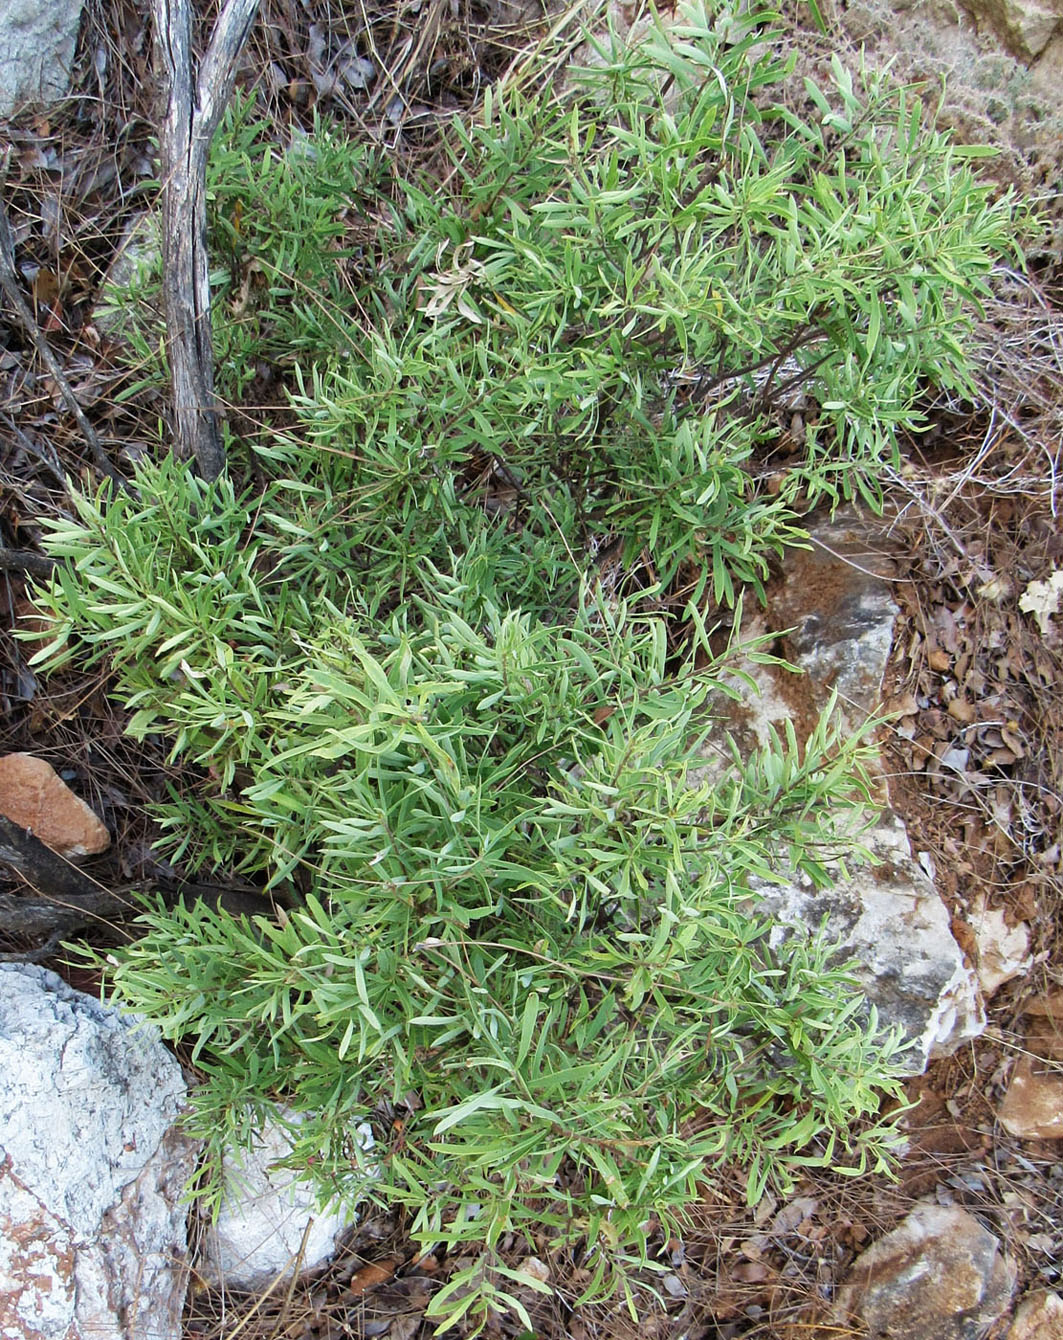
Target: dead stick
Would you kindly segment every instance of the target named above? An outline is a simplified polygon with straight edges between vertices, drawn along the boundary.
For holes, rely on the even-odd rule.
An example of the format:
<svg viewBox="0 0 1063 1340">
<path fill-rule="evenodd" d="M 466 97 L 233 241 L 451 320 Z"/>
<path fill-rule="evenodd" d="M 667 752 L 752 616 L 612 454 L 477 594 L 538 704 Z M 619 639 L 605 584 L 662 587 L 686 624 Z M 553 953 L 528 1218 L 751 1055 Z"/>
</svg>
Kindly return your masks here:
<svg viewBox="0 0 1063 1340">
<path fill-rule="evenodd" d="M 0 571 L 21 571 L 37 577 L 46 578 L 50 576 L 55 566 L 54 561 L 44 556 L 31 551 L 0 548 Z"/>
<path fill-rule="evenodd" d="M 0 200 L 0 287 L 16 311 L 23 327 L 55 382 L 82 432 L 97 467 L 117 484 L 124 486 L 124 481 L 111 464 L 92 425 L 82 409 L 68 381 L 42 332 L 21 291 L 14 266 L 14 243 L 5 205 Z"/>
<path fill-rule="evenodd" d="M 11 866 L 37 891 L 75 912 L 95 917 L 110 915 L 125 907 L 126 903 L 48 847 L 30 832 L 5 816 L 0 815 L 0 861 Z"/>
<path fill-rule="evenodd" d="M 54 448 L 42 448 L 32 441 L 7 412 L 0 412 L 0 417 L 25 451 L 44 466 L 64 491 L 68 489 L 68 482 Z"/>
<path fill-rule="evenodd" d="M 42 963 L 45 959 L 53 956 L 62 945 L 64 933 L 61 929 L 55 929 L 44 943 L 35 949 L 0 953 L 0 962 Z"/>
<path fill-rule="evenodd" d="M 174 409 L 177 454 L 195 459 L 201 476 L 214 480 L 222 471 L 225 461 L 219 425 L 220 411 L 215 397 L 206 219 L 206 169 L 209 146 L 234 85 L 237 59 L 255 18 L 259 0 L 226 0 L 195 82 L 191 49 L 191 18 L 189 0 L 152 0 L 157 60 L 166 85 L 166 107 L 160 138 L 163 225 L 164 293 Z"/>
</svg>

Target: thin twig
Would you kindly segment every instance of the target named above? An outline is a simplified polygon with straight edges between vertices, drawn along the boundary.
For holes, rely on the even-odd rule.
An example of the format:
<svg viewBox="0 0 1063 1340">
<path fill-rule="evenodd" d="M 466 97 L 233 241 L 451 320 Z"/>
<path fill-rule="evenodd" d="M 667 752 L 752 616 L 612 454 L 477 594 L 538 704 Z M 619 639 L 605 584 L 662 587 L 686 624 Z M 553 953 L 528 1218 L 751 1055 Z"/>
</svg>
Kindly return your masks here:
<svg viewBox="0 0 1063 1340">
<path fill-rule="evenodd" d="M 45 467 L 65 492 L 68 486 L 67 479 L 54 448 L 45 448 L 37 445 L 18 425 L 10 415 L 5 412 L 0 415 L 11 433 L 17 438 L 22 448 Z"/>
<path fill-rule="evenodd" d="M 0 813 L 0 864 L 11 866 L 34 890 L 57 909 L 47 929 L 51 930 L 56 921 L 69 927 L 87 924 L 99 920 L 108 921 L 130 906 L 128 901 L 110 890 L 43 843 L 32 833 Z M 38 906 L 30 899 L 25 901 L 26 913 L 24 917 L 18 912 L 23 899 L 7 899 L 5 905 L 6 929 L 18 933 L 30 933 L 41 928 Z"/>
<path fill-rule="evenodd" d="M 14 308 L 25 331 L 59 389 L 63 398 L 81 430 L 97 468 L 119 486 L 124 486 L 124 480 L 111 464 L 92 425 L 86 416 L 21 291 L 14 266 L 14 243 L 6 208 L 0 199 L 0 287 Z M 6 174 L 6 166 L 0 173 L 0 181 Z"/>
<path fill-rule="evenodd" d="M 0 953 L 0 962 L 10 962 L 39 963 L 52 956 L 60 947 L 67 932 L 61 928 L 57 928 L 51 932 L 45 943 L 34 949 Z"/>
</svg>

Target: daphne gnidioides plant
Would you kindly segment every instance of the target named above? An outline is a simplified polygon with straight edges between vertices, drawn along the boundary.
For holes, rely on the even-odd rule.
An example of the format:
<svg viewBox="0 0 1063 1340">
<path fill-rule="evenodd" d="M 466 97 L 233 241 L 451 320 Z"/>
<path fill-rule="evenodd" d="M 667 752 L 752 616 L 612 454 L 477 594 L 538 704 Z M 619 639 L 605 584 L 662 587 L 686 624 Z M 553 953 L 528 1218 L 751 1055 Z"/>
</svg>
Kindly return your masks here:
<svg viewBox="0 0 1063 1340">
<path fill-rule="evenodd" d="M 898 1038 L 884 1035 L 845 971 L 814 936 L 772 950 L 749 882 L 791 864 L 820 878 L 846 812 L 864 804 L 863 747 L 823 722 L 801 749 L 791 735 L 747 759 L 725 749 L 708 782 L 694 774 L 731 661 L 701 620 L 760 591 L 771 561 L 801 539 L 796 498 L 876 498 L 876 475 L 928 386 L 966 387 L 963 333 L 994 260 L 1014 245 L 1015 208 L 975 181 L 961 152 L 923 124 L 917 102 L 837 68 L 831 88 L 808 87 L 809 120 L 770 101 L 782 71 L 760 17 L 741 41 L 698 8 L 635 47 L 609 42 L 561 88 L 500 91 L 450 134 L 447 183 L 402 182 L 330 129 L 284 156 L 241 105 L 213 164 L 220 339 L 230 358 L 272 360 L 293 387 L 286 430 L 245 444 L 256 469 L 207 486 L 170 459 L 141 466 L 130 490 L 80 498 L 76 517 L 51 525 L 50 551 L 63 561 L 42 600 L 57 631 L 43 659 L 83 655 L 111 664 L 135 734 L 160 734 L 204 779 L 161 807 L 165 845 L 186 867 L 236 871 L 282 898 L 280 919 L 241 919 L 201 906 L 147 906 L 142 937 L 115 956 L 112 993 L 192 1046 L 202 1076 L 193 1123 L 214 1154 L 279 1098 L 297 1114 L 292 1161 L 326 1197 L 372 1197 L 404 1209 L 416 1239 L 481 1253 L 436 1295 L 430 1311 L 443 1327 L 523 1306 L 498 1246 L 511 1235 L 544 1234 L 581 1258 L 586 1298 L 603 1297 L 652 1271 L 651 1232 L 672 1229 L 722 1163 L 745 1169 L 751 1201 L 808 1167 L 881 1168 L 895 1136 L 874 1115 L 896 1085 Z M 760 489 L 752 461 L 781 434 L 782 411 L 801 392 L 806 434 L 783 488 Z M 353 1132 L 367 1112 L 381 1127 L 372 1178 Z M 363 216 L 357 240 L 338 224 L 356 197 Z M 686 643 L 672 636 L 668 615 L 685 601 Z M 401 1142 L 387 1140 L 395 1112 L 406 1121 Z M 237 296 L 234 274 L 259 276 Z"/>
</svg>

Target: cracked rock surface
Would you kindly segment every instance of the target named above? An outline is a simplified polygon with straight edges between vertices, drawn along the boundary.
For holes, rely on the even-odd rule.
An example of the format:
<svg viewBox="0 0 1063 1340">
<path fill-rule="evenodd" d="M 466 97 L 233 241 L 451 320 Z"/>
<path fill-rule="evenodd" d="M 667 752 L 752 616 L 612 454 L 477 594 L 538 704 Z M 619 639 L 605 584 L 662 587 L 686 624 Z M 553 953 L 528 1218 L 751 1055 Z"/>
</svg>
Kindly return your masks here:
<svg viewBox="0 0 1063 1340">
<path fill-rule="evenodd" d="M 63 983 L 55 974 L 37 967 L 0 963 L 0 1335 L 6 1340 L 117 1340 L 132 1336 L 179 1340 L 185 1288 L 186 1212 L 180 1196 L 195 1163 L 195 1145 L 173 1128 L 187 1091 L 178 1061 L 147 1030 Z"/>
</svg>

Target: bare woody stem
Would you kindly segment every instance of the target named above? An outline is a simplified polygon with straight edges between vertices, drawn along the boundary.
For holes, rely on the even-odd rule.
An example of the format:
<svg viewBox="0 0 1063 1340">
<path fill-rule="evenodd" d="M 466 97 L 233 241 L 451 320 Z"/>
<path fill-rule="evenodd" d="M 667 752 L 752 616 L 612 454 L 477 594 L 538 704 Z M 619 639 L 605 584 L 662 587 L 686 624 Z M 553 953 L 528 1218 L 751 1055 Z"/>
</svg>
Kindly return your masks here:
<svg viewBox="0 0 1063 1340">
<path fill-rule="evenodd" d="M 209 146 L 234 85 L 237 59 L 255 19 L 259 0 L 227 0 L 195 79 L 192 71 L 190 0 L 152 0 L 157 62 L 167 98 L 160 136 L 163 229 L 164 293 L 174 409 L 175 447 L 179 455 L 194 458 L 202 477 L 214 480 L 222 471 L 225 461 L 220 429 L 220 411 L 215 397 L 206 224 L 205 178 Z"/>
<path fill-rule="evenodd" d="M 21 934 L 36 934 L 59 925 L 73 927 L 128 914 L 130 906 L 127 900 L 113 893 L 48 847 L 32 834 L 7 817 L 0 815 L 0 865 L 14 868 L 39 896 L 4 896 L 0 901 L 6 931 Z"/>
</svg>

